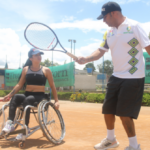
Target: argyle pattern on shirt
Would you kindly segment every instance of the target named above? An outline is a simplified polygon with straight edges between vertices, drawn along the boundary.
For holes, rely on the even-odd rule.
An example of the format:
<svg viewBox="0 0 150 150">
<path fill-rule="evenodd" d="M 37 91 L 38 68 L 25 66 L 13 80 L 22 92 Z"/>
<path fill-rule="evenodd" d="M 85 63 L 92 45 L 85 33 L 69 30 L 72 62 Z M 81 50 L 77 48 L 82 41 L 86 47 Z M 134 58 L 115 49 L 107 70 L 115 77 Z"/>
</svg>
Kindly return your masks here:
<svg viewBox="0 0 150 150">
<path fill-rule="evenodd" d="M 139 51 L 135 48 L 139 43 L 137 39 L 133 38 L 133 39 L 128 42 L 128 44 L 133 48 L 127 53 L 131 56 L 133 57 L 129 60 L 129 62 L 128 63 L 133 67 L 129 70 L 130 74 L 133 74 L 139 69 L 134 66 L 140 61 L 134 57 L 138 54 Z"/>
</svg>

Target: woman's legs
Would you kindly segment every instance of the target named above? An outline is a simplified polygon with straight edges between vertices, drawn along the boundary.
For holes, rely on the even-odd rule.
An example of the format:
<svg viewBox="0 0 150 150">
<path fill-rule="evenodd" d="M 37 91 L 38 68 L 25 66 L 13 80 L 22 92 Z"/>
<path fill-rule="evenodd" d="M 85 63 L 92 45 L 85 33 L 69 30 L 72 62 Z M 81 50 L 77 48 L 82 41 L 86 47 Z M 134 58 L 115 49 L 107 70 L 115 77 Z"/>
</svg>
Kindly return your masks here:
<svg viewBox="0 0 150 150">
<path fill-rule="evenodd" d="M 14 127 L 13 122 L 15 117 L 16 109 L 24 100 L 25 99 L 25 95 L 23 94 L 17 94 L 13 96 L 10 102 L 9 111 L 9 118 L 7 122 L 6 123 L 5 127 L 2 129 L 3 133 L 9 133 L 13 131 L 14 131 L 15 128 Z"/>
<path fill-rule="evenodd" d="M 44 96 L 45 95 L 29 95 L 31 96 L 27 96 L 24 101 L 23 104 L 24 110 L 26 106 L 29 105 L 34 105 L 35 102 L 38 102 L 38 104 L 41 100 L 42 102 L 42 100 Z M 28 126 L 30 117 L 30 108 L 28 108 L 26 112 L 25 124 Z"/>
<path fill-rule="evenodd" d="M 17 107 L 21 105 L 23 102 L 23 108 L 24 108 L 28 105 L 32 105 L 36 102 L 38 102 L 38 103 L 43 99 L 44 95 L 45 94 L 41 95 L 34 95 L 28 96 L 24 94 L 15 94 L 12 98 L 10 102 L 9 111 L 9 118 L 7 122 L 6 123 L 5 127 L 3 128 L 3 132 L 5 133 L 9 133 L 13 131 L 14 131 L 14 127 L 13 123 L 15 116 Z M 28 109 L 26 113 L 25 123 L 28 127 L 30 114 L 30 109 Z"/>
<path fill-rule="evenodd" d="M 16 111 L 17 107 L 21 105 L 21 102 L 22 104 L 26 97 L 24 94 L 15 94 L 12 98 L 10 102 L 9 111 L 9 120 L 14 121 Z"/>
<path fill-rule="evenodd" d="M 27 96 L 24 101 L 23 104 L 24 110 L 26 106 L 29 105 L 34 105 L 35 101 L 36 102 L 40 103 L 38 102 L 42 101 L 42 100 L 44 96 L 45 95 L 29 95 L 31 96 Z M 30 113 L 30 108 L 28 108 L 26 112 L 25 123 L 27 126 L 27 128 L 29 123 Z M 21 140 L 23 135 L 22 133 L 20 134 L 18 134 L 16 138 L 17 140 Z M 30 133 L 30 129 L 28 128 L 28 133 Z"/>
</svg>

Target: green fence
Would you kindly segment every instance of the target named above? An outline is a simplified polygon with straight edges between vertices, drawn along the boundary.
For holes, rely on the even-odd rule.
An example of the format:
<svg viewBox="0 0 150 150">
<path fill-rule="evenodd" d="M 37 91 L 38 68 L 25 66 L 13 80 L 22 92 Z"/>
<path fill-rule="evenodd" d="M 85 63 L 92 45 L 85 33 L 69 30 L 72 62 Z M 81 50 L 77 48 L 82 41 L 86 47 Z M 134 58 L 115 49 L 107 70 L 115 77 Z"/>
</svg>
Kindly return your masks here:
<svg viewBox="0 0 150 150">
<path fill-rule="evenodd" d="M 143 52 L 143 54 L 145 61 L 145 83 L 149 84 L 150 82 L 150 57 L 148 53 L 147 52 Z"/>
<path fill-rule="evenodd" d="M 60 87 L 73 86 L 75 81 L 74 74 L 74 62 L 69 63 L 64 65 L 51 67 L 48 68 L 52 71 L 54 82 L 56 87 Z M 5 70 L 5 82 L 6 86 L 14 86 L 18 83 L 18 79 L 22 71 L 22 69 L 16 69 L 14 70 Z M 46 83 L 46 87 L 49 87 L 48 80 Z"/>
</svg>

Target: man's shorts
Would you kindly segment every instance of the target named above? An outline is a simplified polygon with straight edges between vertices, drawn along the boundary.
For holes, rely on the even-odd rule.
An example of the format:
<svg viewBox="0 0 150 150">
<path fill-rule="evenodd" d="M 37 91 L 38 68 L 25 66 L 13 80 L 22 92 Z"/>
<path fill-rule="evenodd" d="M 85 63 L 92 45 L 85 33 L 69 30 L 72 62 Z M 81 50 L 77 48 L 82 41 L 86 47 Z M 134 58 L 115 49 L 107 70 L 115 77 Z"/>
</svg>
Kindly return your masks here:
<svg viewBox="0 0 150 150">
<path fill-rule="evenodd" d="M 125 79 L 118 78 L 114 76 L 111 76 L 109 80 L 107 85 L 106 96 L 104 101 L 102 113 L 105 114 L 112 114 L 123 117 L 130 117 L 136 119 L 137 119 L 140 111 L 142 100 L 144 88 L 144 82 L 145 78 Z"/>
</svg>

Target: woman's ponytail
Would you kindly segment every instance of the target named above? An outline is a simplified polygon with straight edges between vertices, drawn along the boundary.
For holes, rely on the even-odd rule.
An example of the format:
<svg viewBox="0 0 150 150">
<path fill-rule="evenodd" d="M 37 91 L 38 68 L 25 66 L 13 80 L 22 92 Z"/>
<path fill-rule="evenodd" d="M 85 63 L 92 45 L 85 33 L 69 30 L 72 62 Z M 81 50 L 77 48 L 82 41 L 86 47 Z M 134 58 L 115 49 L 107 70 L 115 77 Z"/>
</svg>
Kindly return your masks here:
<svg viewBox="0 0 150 150">
<path fill-rule="evenodd" d="M 32 64 L 32 62 L 29 57 L 26 62 L 23 67 L 23 68 L 27 66 L 29 66 L 29 68 Z M 18 83 L 19 82 L 22 75 L 22 72 L 18 79 Z M 24 90 L 26 86 L 26 82 L 23 86 L 23 88 Z"/>
</svg>

